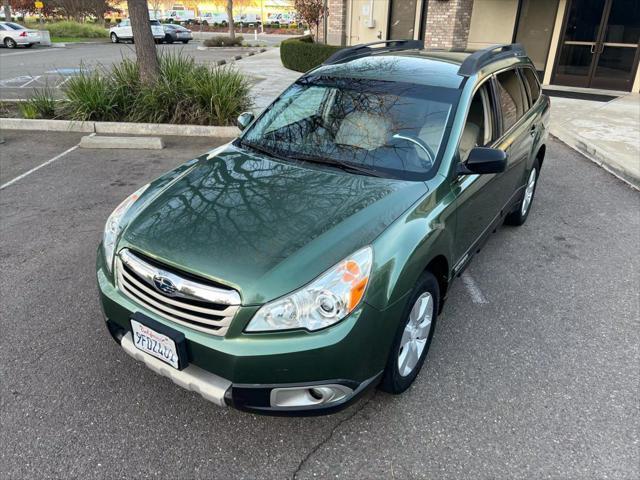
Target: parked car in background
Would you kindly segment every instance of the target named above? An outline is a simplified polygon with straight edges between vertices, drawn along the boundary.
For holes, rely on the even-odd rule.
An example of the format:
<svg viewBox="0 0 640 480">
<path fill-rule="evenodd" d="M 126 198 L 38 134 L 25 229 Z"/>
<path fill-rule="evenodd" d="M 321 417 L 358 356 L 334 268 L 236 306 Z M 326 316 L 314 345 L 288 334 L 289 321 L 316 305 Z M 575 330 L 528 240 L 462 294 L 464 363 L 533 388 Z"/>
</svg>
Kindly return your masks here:
<svg viewBox="0 0 640 480">
<path fill-rule="evenodd" d="M 261 22 L 259 14 L 251 13 L 246 14 L 234 15 L 234 22 L 237 24 L 242 24 L 243 26 L 256 25 L 260 25 Z"/>
<path fill-rule="evenodd" d="M 228 16 L 224 13 L 207 12 L 203 12 L 198 19 L 199 22 L 204 25 L 228 25 Z"/>
<path fill-rule="evenodd" d="M 185 22 L 189 22 L 194 21 L 196 17 L 194 11 L 190 10 L 184 10 L 180 9 L 178 10 L 174 9 L 165 11 L 162 18 L 164 21 L 168 21 L 176 23 Z"/>
<path fill-rule="evenodd" d="M 118 43 L 122 40 L 127 40 L 134 41 L 130 19 L 125 19 L 115 26 L 110 28 L 110 38 L 112 43 Z M 152 33 L 156 43 L 162 42 L 165 38 L 165 32 L 161 23 L 156 20 L 150 20 Z"/>
<path fill-rule="evenodd" d="M 39 44 L 41 40 L 40 32 L 36 30 L 30 29 L 13 22 L 0 22 L 0 41 L 6 48 L 14 48 L 18 46 L 22 46 L 29 48 L 36 44 Z"/>
<path fill-rule="evenodd" d="M 172 24 L 163 24 L 162 26 L 164 30 L 165 35 L 163 41 L 165 43 L 171 43 L 179 41 L 185 44 L 189 43 L 189 41 L 193 39 L 192 31 L 180 25 Z"/>
</svg>

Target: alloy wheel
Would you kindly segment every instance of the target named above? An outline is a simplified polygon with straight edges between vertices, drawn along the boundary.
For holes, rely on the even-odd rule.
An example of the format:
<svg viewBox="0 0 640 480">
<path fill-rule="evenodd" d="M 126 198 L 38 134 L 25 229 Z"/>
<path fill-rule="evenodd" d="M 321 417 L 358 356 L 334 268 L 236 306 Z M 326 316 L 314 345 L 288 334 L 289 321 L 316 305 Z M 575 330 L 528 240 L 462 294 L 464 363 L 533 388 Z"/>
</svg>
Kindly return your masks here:
<svg viewBox="0 0 640 480">
<path fill-rule="evenodd" d="M 401 376 L 406 377 L 414 370 L 420 359 L 424 350 L 429 334 L 434 312 L 434 301 L 430 292 L 425 292 L 419 296 L 411 310 L 409 316 L 409 320 L 406 325 L 401 338 L 397 362 L 399 372 Z"/>
<path fill-rule="evenodd" d="M 527 184 L 524 196 L 522 203 L 521 214 L 524 218 L 532 202 L 533 196 L 535 190 L 535 186 L 537 178 L 537 171 L 535 167 L 531 171 Z"/>
</svg>

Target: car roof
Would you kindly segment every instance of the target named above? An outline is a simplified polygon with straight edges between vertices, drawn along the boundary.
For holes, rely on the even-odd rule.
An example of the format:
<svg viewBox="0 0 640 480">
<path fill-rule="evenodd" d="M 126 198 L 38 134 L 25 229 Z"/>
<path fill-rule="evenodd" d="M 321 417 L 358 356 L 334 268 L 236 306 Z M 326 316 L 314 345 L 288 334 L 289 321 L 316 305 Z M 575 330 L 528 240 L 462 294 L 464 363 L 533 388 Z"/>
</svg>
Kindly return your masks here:
<svg viewBox="0 0 640 480">
<path fill-rule="evenodd" d="M 432 86 L 458 89 L 462 88 L 468 75 L 464 75 L 460 71 L 461 67 L 467 58 L 477 51 L 474 50 L 407 49 L 409 50 L 386 51 L 327 65 L 323 65 L 314 70 L 309 74 L 325 76 L 360 78 L 412 83 Z M 512 56 L 507 58 L 498 58 L 494 61 L 490 61 L 478 70 L 479 78 L 483 77 L 492 72 L 514 64 L 531 62 L 527 57 L 519 56 Z"/>
</svg>

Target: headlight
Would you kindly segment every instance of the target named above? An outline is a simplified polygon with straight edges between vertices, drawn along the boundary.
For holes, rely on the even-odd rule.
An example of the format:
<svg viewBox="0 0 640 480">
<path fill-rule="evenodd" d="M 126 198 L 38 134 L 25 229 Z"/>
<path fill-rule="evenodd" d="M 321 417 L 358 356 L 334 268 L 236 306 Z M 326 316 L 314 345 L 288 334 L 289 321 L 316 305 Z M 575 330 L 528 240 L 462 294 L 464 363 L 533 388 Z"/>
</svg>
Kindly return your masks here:
<svg viewBox="0 0 640 480">
<path fill-rule="evenodd" d="M 247 326 L 245 331 L 252 332 L 296 329 L 317 330 L 335 324 L 352 312 L 362 299 L 368 283 L 372 262 L 372 247 L 365 247 L 346 258 L 306 286 L 286 296 L 266 304 L 258 311 Z"/>
<path fill-rule="evenodd" d="M 106 223 L 103 236 L 103 247 L 108 269 L 111 271 L 112 269 L 114 253 L 117 240 L 122 230 L 121 221 L 124 215 L 131 206 L 142 194 L 148 187 L 150 185 L 147 184 L 126 198 L 110 215 Z"/>
</svg>

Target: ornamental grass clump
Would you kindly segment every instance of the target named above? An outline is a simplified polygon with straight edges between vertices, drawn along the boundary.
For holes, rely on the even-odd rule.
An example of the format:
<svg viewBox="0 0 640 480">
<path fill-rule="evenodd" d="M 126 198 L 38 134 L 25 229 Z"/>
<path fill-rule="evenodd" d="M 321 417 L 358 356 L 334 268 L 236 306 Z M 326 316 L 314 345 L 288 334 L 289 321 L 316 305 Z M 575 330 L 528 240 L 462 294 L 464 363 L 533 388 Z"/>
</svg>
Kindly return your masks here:
<svg viewBox="0 0 640 480">
<path fill-rule="evenodd" d="M 238 115 L 250 107 L 250 85 L 246 78 L 232 67 L 210 67 L 196 63 L 192 57 L 182 57 L 176 54 L 166 54 L 160 57 L 160 74 L 157 80 L 150 84 L 140 83 L 138 67 L 132 60 L 124 59 L 109 70 L 102 69 L 90 72 L 84 70 L 66 82 L 63 88 L 67 100 L 65 110 L 69 119 L 80 120 L 113 121 L 210 125 L 233 125 Z"/>
</svg>

